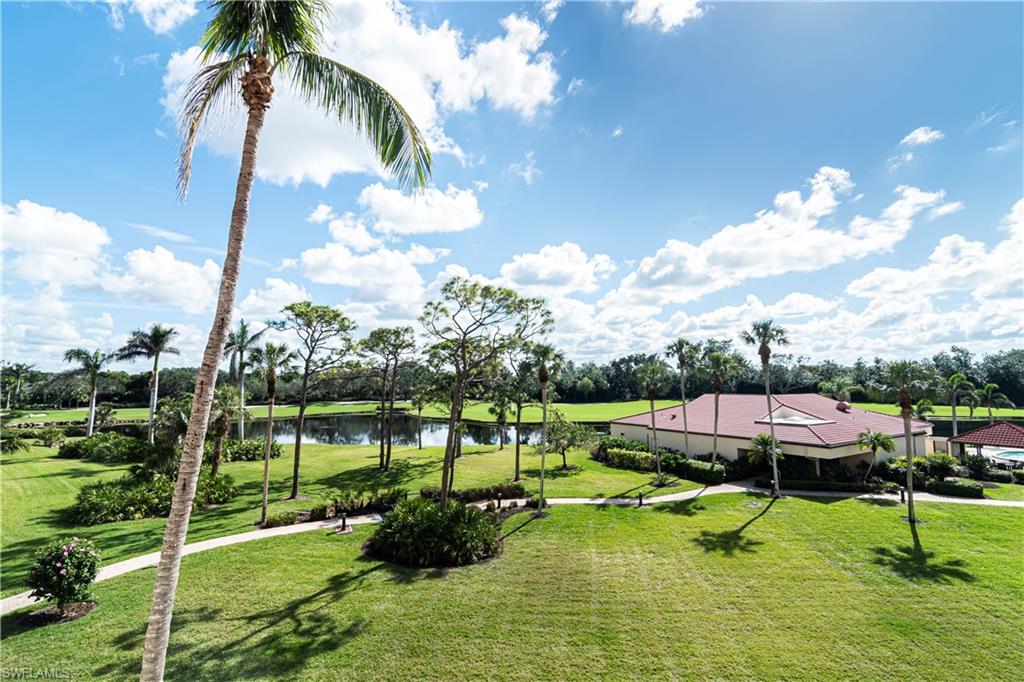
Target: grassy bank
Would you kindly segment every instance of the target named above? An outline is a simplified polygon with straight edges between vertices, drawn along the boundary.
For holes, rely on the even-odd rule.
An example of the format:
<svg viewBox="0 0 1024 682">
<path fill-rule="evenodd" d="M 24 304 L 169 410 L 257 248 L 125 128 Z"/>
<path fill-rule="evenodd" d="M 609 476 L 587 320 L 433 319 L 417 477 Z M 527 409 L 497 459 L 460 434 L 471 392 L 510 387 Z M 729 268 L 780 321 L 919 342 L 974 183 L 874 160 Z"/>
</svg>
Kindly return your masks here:
<svg viewBox="0 0 1024 682">
<path fill-rule="evenodd" d="M 933 504 L 921 507 L 927 522 L 914 536 L 894 508 L 855 501 L 785 499 L 767 507 L 763 498 L 729 495 L 643 510 L 562 507 L 541 521 L 520 514 L 504 523 L 505 554 L 485 564 L 444 572 L 414 571 L 362 558 L 359 548 L 369 529 L 345 536 L 317 532 L 265 540 L 184 557 L 167 669 L 168 679 L 675 679 L 1016 679 L 1024 663 L 1021 556 L 1024 551 L 1024 511 Z M 75 678 L 127 679 L 137 675 L 154 571 L 144 570 L 96 585 L 97 611 L 76 622 L 24 631 L 10 615 L 2 623 L 5 667 L 60 668 Z"/>
</svg>

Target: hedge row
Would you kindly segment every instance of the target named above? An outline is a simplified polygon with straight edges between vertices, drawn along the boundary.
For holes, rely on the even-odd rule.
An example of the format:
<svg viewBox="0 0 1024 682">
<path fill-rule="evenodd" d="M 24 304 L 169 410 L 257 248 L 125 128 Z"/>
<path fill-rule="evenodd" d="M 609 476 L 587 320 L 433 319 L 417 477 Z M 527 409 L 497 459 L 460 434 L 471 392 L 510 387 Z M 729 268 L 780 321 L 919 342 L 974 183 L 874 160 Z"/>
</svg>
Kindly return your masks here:
<svg viewBox="0 0 1024 682">
<path fill-rule="evenodd" d="M 723 483 L 726 478 L 726 466 L 720 462 L 712 463 L 694 459 L 688 459 L 678 454 L 670 453 L 662 456 L 662 463 L 663 471 L 673 474 L 682 478 L 699 482 L 709 485 L 717 485 Z"/>
<path fill-rule="evenodd" d="M 980 484 L 972 481 L 960 480 L 931 480 L 926 486 L 926 491 L 933 494 L 959 497 L 976 498 L 984 498 L 984 489 Z"/>
<path fill-rule="evenodd" d="M 896 484 L 889 482 L 880 483 L 845 481 L 815 480 L 799 480 L 781 479 L 780 484 L 783 489 L 798 490 L 861 493 L 888 492 L 898 492 L 900 487 Z M 770 478 L 755 478 L 755 486 L 769 489 L 773 486 Z"/>
<path fill-rule="evenodd" d="M 529 497 L 525 488 L 521 483 L 507 483 L 503 484 L 454 490 L 450 494 L 450 498 L 464 503 L 468 503 L 488 500 L 505 499 L 516 499 Z M 420 496 L 427 499 L 436 500 L 440 499 L 440 489 L 433 487 L 423 487 L 420 492 Z"/>
<path fill-rule="evenodd" d="M 225 439 L 222 445 L 221 462 L 248 461 L 263 461 L 266 439 L 248 439 L 244 440 L 232 439 Z M 282 456 L 282 445 L 274 440 L 271 445 L 270 457 L 274 459 Z M 214 443 L 208 440 L 204 445 L 204 456 L 207 461 L 211 460 L 214 448 Z"/>
</svg>

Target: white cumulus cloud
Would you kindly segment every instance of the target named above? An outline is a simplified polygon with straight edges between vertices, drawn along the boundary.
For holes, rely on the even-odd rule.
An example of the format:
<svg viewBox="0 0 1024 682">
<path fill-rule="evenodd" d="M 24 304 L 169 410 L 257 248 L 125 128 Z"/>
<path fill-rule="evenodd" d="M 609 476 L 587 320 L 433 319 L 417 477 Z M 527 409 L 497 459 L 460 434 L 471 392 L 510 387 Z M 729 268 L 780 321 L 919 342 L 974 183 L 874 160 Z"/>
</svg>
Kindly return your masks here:
<svg viewBox="0 0 1024 682">
<path fill-rule="evenodd" d="M 663 32 L 669 32 L 684 25 L 688 21 L 699 19 L 705 14 L 704 3 L 699 0 L 635 0 L 625 12 L 623 18 L 627 24 L 634 24 L 652 26 Z"/>
</svg>

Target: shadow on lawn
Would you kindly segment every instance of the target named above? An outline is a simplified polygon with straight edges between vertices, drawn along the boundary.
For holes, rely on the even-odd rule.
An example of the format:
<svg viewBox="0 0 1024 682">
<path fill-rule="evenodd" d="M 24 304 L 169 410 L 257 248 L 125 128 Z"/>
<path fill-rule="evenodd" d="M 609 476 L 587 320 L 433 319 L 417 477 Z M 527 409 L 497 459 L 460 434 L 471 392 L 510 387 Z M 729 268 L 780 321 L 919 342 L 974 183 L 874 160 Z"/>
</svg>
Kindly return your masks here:
<svg viewBox="0 0 1024 682">
<path fill-rule="evenodd" d="M 934 552 L 924 550 L 920 540 L 917 524 L 912 524 L 910 528 L 913 546 L 904 546 L 893 549 L 884 547 L 872 548 L 875 555 L 874 563 L 888 569 L 899 576 L 912 581 L 923 580 L 936 583 L 949 583 L 955 581 L 972 582 L 977 578 L 965 568 L 965 563 L 962 559 L 936 560 Z"/>
<path fill-rule="evenodd" d="M 759 545 L 765 544 L 761 541 L 744 537 L 743 532 L 752 524 L 769 511 L 776 501 L 772 499 L 761 511 L 734 530 L 716 532 L 705 530 L 692 540 L 706 552 L 720 552 L 726 556 L 734 556 L 739 553 L 754 553 Z"/>
<path fill-rule="evenodd" d="M 175 612 L 168 656 L 167 679 L 246 679 L 295 676 L 310 659 L 338 650 L 360 636 L 371 625 L 368 619 L 345 608 L 345 597 L 361 589 L 380 572 L 389 573 L 388 580 L 402 584 L 433 577 L 433 572 L 408 569 L 361 557 L 368 565 L 331 576 L 320 590 L 269 608 L 238 616 L 226 616 L 223 609 L 206 607 Z M 141 652 L 145 629 L 145 624 L 112 638 L 112 645 L 125 652 Z M 137 674 L 138 660 L 133 656 L 129 659 L 106 665 L 94 671 L 98 675 L 128 676 Z"/>
</svg>

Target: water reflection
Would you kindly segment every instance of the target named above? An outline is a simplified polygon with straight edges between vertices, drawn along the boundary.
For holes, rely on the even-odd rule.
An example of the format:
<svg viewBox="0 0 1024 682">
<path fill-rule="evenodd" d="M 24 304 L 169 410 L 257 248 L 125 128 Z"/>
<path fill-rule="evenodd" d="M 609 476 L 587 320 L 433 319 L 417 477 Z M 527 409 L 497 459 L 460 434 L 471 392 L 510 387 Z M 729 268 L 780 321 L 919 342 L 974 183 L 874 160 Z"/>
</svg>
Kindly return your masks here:
<svg viewBox="0 0 1024 682">
<path fill-rule="evenodd" d="M 377 444 L 380 439 L 379 424 L 376 417 L 371 415 L 337 415 L 309 417 L 305 419 L 303 431 L 303 442 L 308 442 L 341 445 L 354 445 Z M 393 442 L 399 446 L 416 446 L 418 441 L 417 418 L 403 414 L 395 414 L 393 428 Z M 467 423 L 463 444 L 498 445 L 500 429 L 496 425 Z M 441 446 L 446 443 L 448 427 L 446 421 L 423 419 L 422 424 L 422 445 L 427 446 Z M 273 431 L 275 441 L 282 443 L 294 443 L 297 420 L 275 420 Z M 523 443 L 535 443 L 539 438 L 540 428 L 536 426 L 525 426 L 520 430 Z M 266 425 L 261 422 L 257 426 L 247 429 L 247 434 L 262 433 Z M 514 429 L 508 427 L 505 431 L 505 443 L 513 443 Z"/>
</svg>

